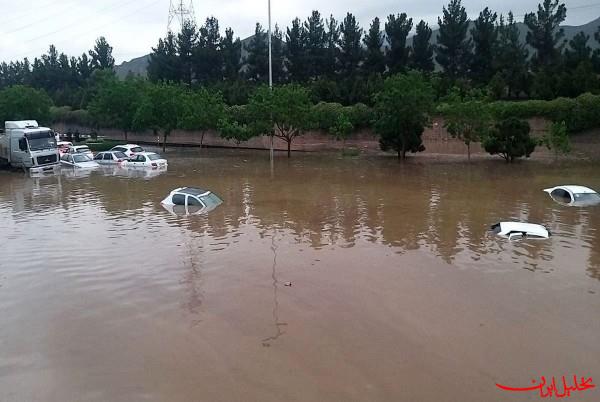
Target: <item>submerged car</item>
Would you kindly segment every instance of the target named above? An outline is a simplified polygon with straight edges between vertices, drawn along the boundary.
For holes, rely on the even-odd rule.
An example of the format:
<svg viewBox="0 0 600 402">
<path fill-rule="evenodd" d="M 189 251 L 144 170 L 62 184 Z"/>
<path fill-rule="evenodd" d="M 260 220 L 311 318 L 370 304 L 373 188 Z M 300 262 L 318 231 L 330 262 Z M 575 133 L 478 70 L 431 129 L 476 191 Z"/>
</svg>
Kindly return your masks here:
<svg viewBox="0 0 600 402">
<path fill-rule="evenodd" d="M 491 226 L 492 232 L 502 237 L 510 240 L 517 239 L 546 239 L 550 237 L 551 233 L 545 226 L 538 224 L 519 222 L 500 222 Z"/>
<path fill-rule="evenodd" d="M 58 141 L 57 144 L 58 149 L 61 156 L 66 153 L 68 152 L 69 148 L 73 146 L 74 145 L 70 142 L 66 141 Z"/>
<path fill-rule="evenodd" d="M 163 158 L 158 154 L 151 152 L 141 152 L 130 158 L 124 163 L 125 166 L 130 167 L 138 167 L 159 168 L 163 168 L 167 167 L 167 160 Z"/>
<path fill-rule="evenodd" d="M 563 185 L 545 189 L 543 191 L 549 194 L 553 200 L 561 204 L 569 206 L 585 206 L 600 205 L 600 195 L 594 190 L 587 187 L 576 185 Z"/>
<path fill-rule="evenodd" d="M 145 151 L 143 148 L 138 145 L 134 144 L 127 144 L 123 145 L 119 145 L 115 146 L 108 151 L 117 151 L 122 152 L 128 156 L 126 157 L 131 157 L 137 154 Z"/>
<path fill-rule="evenodd" d="M 63 155 L 60 159 L 61 165 L 69 167 L 88 169 L 96 168 L 100 166 L 97 162 L 94 161 L 84 154 L 72 154 L 68 153 Z"/>
<path fill-rule="evenodd" d="M 213 210 L 223 202 L 217 195 L 208 190 L 190 187 L 182 187 L 172 191 L 161 203 L 169 212 L 176 214 L 196 214 L 205 213 Z"/>
<path fill-rule="evenodd" d="M 87 156 L 91 159 L 95 158 L 93 153 L 87 145 L 73 145 L 68 148 L 68 152 L 66 153 L 73 154 L 83 154 Z"/>
<path fill-rule="evenodd" d="M 127 155 L 122 152 L 118 151 L 106 151 L 104 152 L 100 152 L 94 157 L 94 161 L 100 164 L 105 165 L 111 165 L 118 164 L 124 162 L 128 159 Z"/>
</svg>

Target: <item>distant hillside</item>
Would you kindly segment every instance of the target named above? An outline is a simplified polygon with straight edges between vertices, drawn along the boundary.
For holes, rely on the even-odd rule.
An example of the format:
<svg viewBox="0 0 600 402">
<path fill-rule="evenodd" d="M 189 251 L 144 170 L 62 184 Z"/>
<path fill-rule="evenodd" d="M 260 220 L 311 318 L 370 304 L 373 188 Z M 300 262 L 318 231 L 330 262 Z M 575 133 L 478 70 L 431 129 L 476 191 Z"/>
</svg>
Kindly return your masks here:
<svg viewBox="0 0 600 402">
<path fill-rule="evenodd" d="M 147 73 L 147 67 L 150 59 L 150 55 L 146 55 L 139 57 L 123 63 L 115 67 L 116 74 L 119 78 L 123 79 L 129 74 L 139 75 L 145 77 Z"/>
<path fill-rule="evenodd" d="M 590 37 L 588 44 L 592 49 L 600 49 L 600 44 L 594 39 L 594 35 L 600 25 L 600 17 L 588 23 L 580 26 L 572 26 L 566 25 L 562 26 L 565 33 L 564 40 L 568 41 L 581 31 Z M 145 76 L 149 60 L 149 55 L 145 55 L 123 63 L 114 67 L 118 77 L 123 78 L 130 73 L 138 75 Z M 247 52 L 246 48 L 254 36 L 251 36 L 242 40 L 242 48 L 241 55 L 243 61 L 247 56 Z M 521 41 L 525 44 L 527 29 L 525 23 L 518 23 Z M 439 29 L 433 30 L 430 42 L 436 45 Z M 412 45 L 412 36 L 407 41 L 407 45 Z M 474 22 L 470 22 L 471 28 Z"/>
</svg>

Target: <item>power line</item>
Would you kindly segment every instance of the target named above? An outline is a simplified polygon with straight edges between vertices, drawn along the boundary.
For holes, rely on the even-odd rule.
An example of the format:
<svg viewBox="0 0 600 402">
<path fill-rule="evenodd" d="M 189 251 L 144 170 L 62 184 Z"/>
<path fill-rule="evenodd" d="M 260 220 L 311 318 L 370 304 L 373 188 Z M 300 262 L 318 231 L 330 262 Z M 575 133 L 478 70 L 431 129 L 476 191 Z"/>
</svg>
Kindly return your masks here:
<svg viewBox="0 0 600 402">
<path fill-rule="evenodd" d="M 59 10 L 55 13 L 47 14 L 42 18 L 37 20 L 31 21 L 30 21 L 26 24 L 8 31 L 3 33 L 10 35 L 28 28 L 46 21 L 50 18 L 57 15 L 62 14 L 64 14 L 64 10 Z M 73 0 L 62 4 L 62 6 L 70 4 L 75 2 L 78 0 Z M 73 12 L 73 9 L 71 9 L 70 12 Z"/>
<path fill-rule="evenodd" d="M 108 6 L 95 11 L 94 13 L 83 17 L 77 17 L 79 21 L 84 21 L 89 18 L 94 17 L 99 13 L 116 7 L 117 6 L 124 6 L 134 2 L 138 0 L 130 0 L 120 5 L 120 1 L 113 3 Z M 22 43 L 29 43 L 42 38 L 67 30 L 72 29 L 72 26 L 66 25 L 54 31 L 49 32 L 39 36 L 23 41 Z"/>
<path fill-rule="evenodd" d="M 132 16 L 133 15 L 142 12 L 158 3 L 163 0 L 155 0 L 147 4 L 146 4 L 139 8 L 137 8 L 131 12 L 121 16 L 106 23 L 84 31 L 75 31 L 74 33 L 78 35 L 78 36 L 82 36 L 114 24 L 115 23 Z M 67 41 L 72 39 L 64 39 L 59 41 L 55 41 L 54 44 L 59 44 Z M 27 52 L 16 56 L 15 58 L 18 59 L 32 52 Z M 125 4 L 127 4 L 139 0 L 131 0 Z M 46 35 L 43 35 L 37 39 L 42 38 Z M 50 33 L 52 34 L 56 32 Z"/>
</svg>

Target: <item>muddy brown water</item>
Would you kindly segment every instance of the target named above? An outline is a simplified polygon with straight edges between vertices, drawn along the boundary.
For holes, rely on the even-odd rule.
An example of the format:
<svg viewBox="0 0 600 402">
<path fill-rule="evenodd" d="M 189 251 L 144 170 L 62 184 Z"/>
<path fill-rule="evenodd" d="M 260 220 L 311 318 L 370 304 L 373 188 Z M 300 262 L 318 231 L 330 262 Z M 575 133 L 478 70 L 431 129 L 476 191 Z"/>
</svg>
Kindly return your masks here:
<svg viewBox="0 0 600 402">
<path fill-rule="evenodd" d="M 570 208 L 555 203 L 540 189 L 559 184 L 577 183 L 600 189 L 599 165 L 577 161 L 559 165 L 530 161 L 508 167 L 500 161 L 463 162 L 416 158 L 401 166 L 393 157 L 341 158 L 337 155 L 296 154 L 290 161 L 278 156 L 271 171 L 267 152 L 171 150 L 168 171 L 162 173 L 113 169 L 76 174 L 68 170 L 56 177 L 30 178 L 19 172 L 0 172 L 0 401 L 500 401 L 540 399 L 536 392 L 518 394 L 499 390 L 494 383 L 525 388 L 535 378 L 577 374 L 600 382 L 600 208 Z M 173 216 L 159 204 L 171 189 L 186 185 L 205 187 L 220 195 L 226 202 L 207 216 Z M 487 228 L 498 220 L 525 220 L 547 224 L 554 236 L 547 240 L 510 242 L 494 237 Z M 573 400 L 599 401 L 600 388 L 577 393 Z"/>
</svg>

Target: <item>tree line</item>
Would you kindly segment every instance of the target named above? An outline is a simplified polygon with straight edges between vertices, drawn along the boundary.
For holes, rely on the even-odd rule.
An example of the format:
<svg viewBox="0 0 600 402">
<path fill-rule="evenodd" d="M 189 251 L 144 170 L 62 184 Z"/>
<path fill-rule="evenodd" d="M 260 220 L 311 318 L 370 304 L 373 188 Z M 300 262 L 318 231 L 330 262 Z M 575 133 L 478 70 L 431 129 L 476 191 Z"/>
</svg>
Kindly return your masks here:
<svg viewBox="0 0 600 402">
<path fill-rule="evenodd" d="M 348 105 L 363 103 L 373 106 L 374 94 L 381 91 L 384 78 L 394 74 L 415 70 L 436 76 L 434 88 L 437 98 L 445 96 L 456 86 L 464 93 L 479 89 L 494 99 L 552 99 L 560 96 L 575 97 L 583 93 L 600 91 L 597 73 L 600 69 L 600 51 L 592 51 L 589 41 L 600 41 L 600 30 L 593 39 L 581 31 L 566 44 L 560 24 L 566 19 L 567 7 L 558 0 L 543 0 L 536 11 L 525 15 L 523 21 L 527 29 L 525 44 L 520 39 L 519 27 L 512 13 L 500 15 L 487 7 L 471 22 L 460 0 L 451 0 L 438 19 L 436 45 L 432 44 L 432 27 L 422 20 L 417 23 L 405 13 L 389 14 L 385 20 L 374 18 L 368 27 L 361 27 L 355 16 L 349 12 L 339 21 L 333 16 L 324 18 L 316 9 L 303 21 L 296 17 L 284 31 L 276 26 L 273 32 L 273 75 L 275 84 L 295 83 L 307 88 L 312 102 L 336 102 Z M 149 59 L 148 74 L 149 81 L 182 83 L 192 88 L 202 87 L 220 92 L 228 105 L 245 104 L 256 86 L 268 82 L 268 34 L 258 22 L 255 27 L 255 34 L 244 44 L 229 27 L 222 35 L 217 17 L 209 17 L 199 28 L 188 21 L 177 34 L 170 32 L 154 47 Z M 92 50 L 77 57 L 69 57 L 51 45 L 47 54 L 35 59 L 0 64 L 0 88 L 15 85 L 27 85 L 46 90 L 56 104 L 85 109 L 93 94 L 94 71 L 113 68 L 112 47 L 101 36 Z"/>
</svg>

